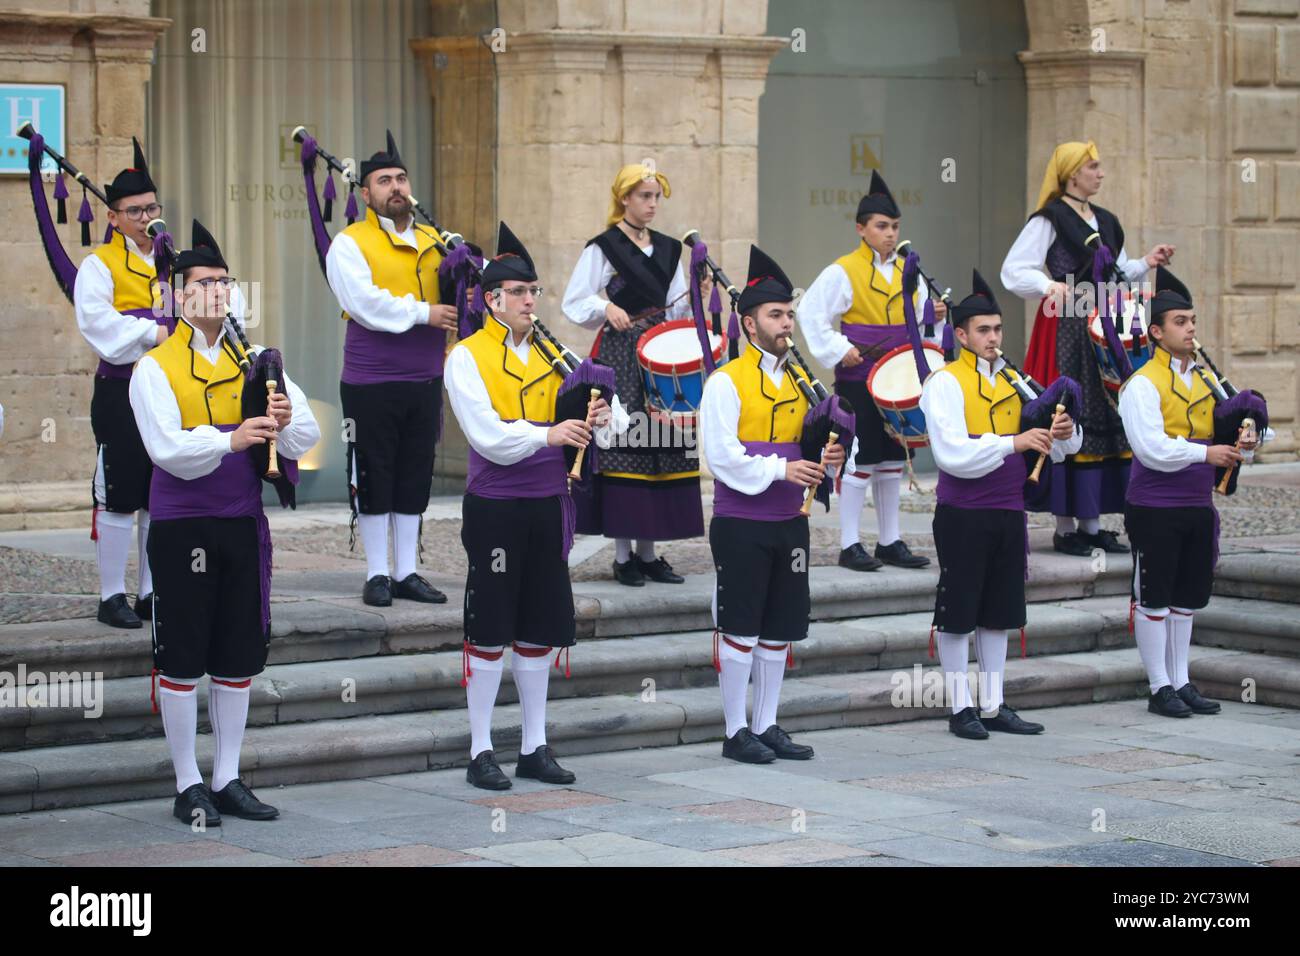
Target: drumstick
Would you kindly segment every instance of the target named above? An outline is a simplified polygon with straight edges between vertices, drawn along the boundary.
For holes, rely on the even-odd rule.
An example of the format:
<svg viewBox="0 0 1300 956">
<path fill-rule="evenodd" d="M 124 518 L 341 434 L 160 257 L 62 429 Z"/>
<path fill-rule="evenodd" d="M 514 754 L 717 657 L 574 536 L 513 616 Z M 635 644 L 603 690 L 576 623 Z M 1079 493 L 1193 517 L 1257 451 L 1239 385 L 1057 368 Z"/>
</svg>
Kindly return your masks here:
<svg viewBox="0 0 1300 956">
<path fill-rule="evenodd" d="M 1035 484 L 1039 482 L 1042 469 L 1049 457 L 1049 453 L 1040 453 L 1039 457 L 1033 470 L 1028 479 Z M 1055 407 L 1055 416 L 1059 416 L 1065 412 L 1065 406 L 1058 403 Z"/>
<path fill-rule="evenodd" d="M 581 470 L 586 448 L 584 445 L 578 449 L 573 466 L 568 476 L 570 488 L 574 480 L 580 480 L 581 474 Z M 591 388 L 588 410 L 588 416 L 591 412 L 591 407 L 594 402 L 600 398 L 601 393 L 599 388 Z"/>
<path fill-rule="evenodd" d="M 1235 447 L 1240 452 L 1242 442 L 1242 438 L 1248 431 L 1253 432 L 1255 428 L 1255 421 L 1251 418 L 1244 418 L 1240 427 Z M 1224 475 L 1220 482 L 1216 487 L 1216 492 L 1222 494 L 1227 494 L 1228 486 L 1235 464 L 1229 464 L 1225 469 Z"/>
<path fill-rule="evenodd" d="M 268 445 L 268 465 L 266 477 L 274 479 L 280 476 L 275 445 L 275 438 L 270 438 Z M 266 383 L 268 399 L 274 395 L 278 383 L 272 379 L 268 379 Z M 268 416 L 272 417 L 268 404 Z"/>
<path fill-rule="evenodd" d="M 804 516 L 810 516 L 811 506 L 820 483 L 809 487 L 805 500 L 800 510 L 800 514 Z M 823 449 L 822 456 L 822 464 L 824 464 L 825 453 L 835 444 L 839 437 L 836 432 L 831 431 L 826 444 Z"/>
</svg>

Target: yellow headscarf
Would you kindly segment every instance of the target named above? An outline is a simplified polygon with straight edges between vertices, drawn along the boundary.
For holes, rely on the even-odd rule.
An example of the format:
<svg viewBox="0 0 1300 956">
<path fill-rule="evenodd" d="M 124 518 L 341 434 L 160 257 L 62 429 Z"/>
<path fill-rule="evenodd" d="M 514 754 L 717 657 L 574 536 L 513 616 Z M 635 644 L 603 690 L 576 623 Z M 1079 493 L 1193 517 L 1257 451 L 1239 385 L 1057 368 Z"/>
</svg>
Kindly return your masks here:
<svg viewBox="0 0 1300 956">
<path fill-rule="evenodd" d="M 607 226 L 613 226 L 624 217 L 625 210 L 621 200 L 631 192 L 642 181 L 654 179 L 659 182 L 664 198 L 668 197 L 672 194 L 669 182 L 665 175 L 641 163 L 635 163 L 621 167 L 611 187 L 612 202 L 607 219 Z"/>
<path fill-rule="evenodd" d="M 1095 143 L 1091 140 L 1087 142 L 1069 142 L 1058 145 L 1054 150 L 1047 165 L 1035 210 L 1040 210 L 1050 201 L 1062 195 L 1070 177 L 1082 167 L 1086 162 L 1100 159 Z"/>
</svg>

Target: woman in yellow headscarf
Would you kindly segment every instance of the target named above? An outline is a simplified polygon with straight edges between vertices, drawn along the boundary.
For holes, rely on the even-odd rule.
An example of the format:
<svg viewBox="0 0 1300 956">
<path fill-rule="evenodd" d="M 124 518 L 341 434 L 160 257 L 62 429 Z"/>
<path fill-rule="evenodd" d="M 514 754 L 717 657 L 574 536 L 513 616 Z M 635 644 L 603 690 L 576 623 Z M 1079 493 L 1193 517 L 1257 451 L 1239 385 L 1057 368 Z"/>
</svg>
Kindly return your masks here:
<svg viewBox="0 0 1300 956">
<path fill-rule="evenodd" d="M 703 536 L 704 530 L 697 457 L 689 454 L 695 445 L 679 432 L 658 426 L 649 418 L 636 350 L 639 338 L 655 324 L 692 316 L 680 241 L 649 228 L 663 199 L 672 194 L 668 178 L 649 163 L 635 163 L 621 167 L 611 187 L 606 229 L 586 244 L 565 292 L 562 309 L 570 322 L 598 332 L 591 355 L 601 363 L 614 367 L 618 399 L 633 416 L 628 445 L 600 451 L 600 469 L 591 498 L 576 496 L 579 534 L 603 534 L 615 540 L 614 578 L 627 586 L 644 586 L 646 578 L 659 583 L 682 583 L 684 579 L 655 550 L 655 542 Z M 629 447 L 639 434 L 641 447 Z"/>
<path fill-rule="evenodd" d="M 1070 555 L 1089 556 L 1095 547 L 1111 553 L 1128 553 L 1114 532 L 1100 529 L 1100 515 L 1123 512 L 1131 453 L 1117 412 L 1103 385 L 1087 326 L 1089 307 L 1078 306 L 1077 292 L 1085 290 L 1093 303 L 1093 249 L 1087 246 L 1088 237 L 1097 232 L 1126 280 L 1138 283 L 1150 268 L 1168 263 L 1174 252 L 1173 245 L 1158 244 L 1143 258 L 1130 260 L 1124 247 L 1124 231 L 1116 215 L 1090 201 L 1101 187 L 1105 175 L 1093 141 L 1058 144 L 1048 161 L 1036 207 L 1002 264 L 1001 280 L 1005 288 L 1026 299 L 1040 299 L 1024 367 L 1027 373 L 1047 385 L 1062 374 L 1081 384 L 1085 407 L 1071 413 L 1084 432 L 1081 452 L 1054 466 L 1041 499 L 1031 503 L 1031 510 L 1051 510 L 1057 521 L 1054 549 Z"/>
</svg>

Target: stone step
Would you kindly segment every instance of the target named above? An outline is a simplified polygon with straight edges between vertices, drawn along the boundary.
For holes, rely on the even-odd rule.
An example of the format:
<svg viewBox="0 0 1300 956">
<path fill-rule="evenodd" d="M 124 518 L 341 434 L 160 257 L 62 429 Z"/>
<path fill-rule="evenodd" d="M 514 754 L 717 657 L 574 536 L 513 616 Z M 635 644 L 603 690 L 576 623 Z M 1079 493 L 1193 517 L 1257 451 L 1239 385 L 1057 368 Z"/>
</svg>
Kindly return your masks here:
<svg viewBox="0 0 1300 956">
<path fill-rule="evenodd" d="M 465 764 L 469 739 L 467 715 L 462 708 L 430 712 L 357 717 L 250 728 L 245 740 L 241 770 L 249 785 L 266 790 L 277 785 L 420 771 Z M 172 796 L 174 780 L 165 743 L 154 738 L 34 749 L 0 756 L 0 813 Z M 548 740 L 564 755 L 699 742 L 722 736 L 721 705 L 716 685 L 554 700 L 548 710 Z M 781 723 L 793 731 L 944 718 L 940 672 L 918 666 L 908 669 L 789 677 L 782 690 Z M 1005 691 L 1018 708 L 1050 724 L 1050 714 L 1032 714 L 1035 709 L 1108 700 L 1145 698 L 1148 689 L 1136 649 L 1125 648 L 1010 660 Z M 1193 656 L 1192 676 L 1205 693 L 1240 698 L 1244 681 L 1259 704 L 1300 707 L 1300 660 L 1205 648 Z M 518 705 L 504 704 L 495 713 L 493 740 L 503 763 L 514 758 L 520 734 Z M 212 741 L 205 733 L 197 746 L 201 768 L 211 767 Z M 274 803 L 273 790 L 262 795 Z"/>
<path fill-rule="evenodd" d="M 1228 597 L 1236 597 L 1295 604 L 1300 603 L 1300 554 L 1273 552 L 1254 552 L 1222 555 L 1215 572 L 1214 594 Z"/>
<path fill-rule="evenodd" d="M 366 607 L 356 593 L 356 573 L 325 572 L 309 577 L 284 574 L 272 603 L 273 635 L 270 663 L 278 664 L 432 652 L 458 648 L 462 641 L 463 586 L 434 577 L 433 581 L 449 595 L 446 605 L 422 605 L 399 600 L 390 608 Z M 150 630 L 118 631 L 84 618 L 0 626 L 0 672 L 14 671 L 21 662 L 29 672 L 82 671 L 114 678 L 149 674 L 152 666 Z M 685 584 L 628 588 L 610 581 L 577 583 L 574 588 L 578 640 L 712 629 L 712 575 L 689 575 Z M 813 619 L 822 621 L 933 610 L 938 569 L 906 570 L 891 568 L 872 573 L 858 573 L 835 567 L 814 567 L 809 574 Z M 1130 561 L 1111 561 L 1105 570 L 1095 570 L 1090 560 L 1048 553 L 1032 555 L 1027 597 L 1033 603 L 1127 593 Z"/>
</svg>

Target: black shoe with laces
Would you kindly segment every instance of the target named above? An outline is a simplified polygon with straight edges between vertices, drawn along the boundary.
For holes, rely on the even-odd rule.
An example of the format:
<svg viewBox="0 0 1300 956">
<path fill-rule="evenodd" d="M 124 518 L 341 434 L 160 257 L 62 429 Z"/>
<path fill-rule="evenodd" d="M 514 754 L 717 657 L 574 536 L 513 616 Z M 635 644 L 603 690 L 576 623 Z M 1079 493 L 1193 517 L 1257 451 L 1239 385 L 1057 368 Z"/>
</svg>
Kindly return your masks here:
<svg viewBox="0 0 1300 956">
<path fill-rule="evenodd" d="M 1011 708 L 1004 702 L 1000 707 L 998 713 L 992 717 L 980 716 L 980 723 L 987 731 L 996 731 L 1014 734 L 1030 735 L 1042 733 L 1045 729 L 1042 724 L 1025 721 Z"/>
<path fill-rule="evenodd" d="M 500 768 L 495 759 L 494 751 L 486 750 L 478 754 L 471 762 L 467 769 L 466 778 L 468 782 L 477 788 L 496 791 L 507 790 L 512 787 L 512 783 Z"/>
<path fill-rule="evenodd" d="M 751 732 L 748 727 L 742 727 L 731 737 L 724 740 L 722 751 L 724 757 L 744 763 L 759 764 L 769 764 L 777 758 L 775 752 Z"/>
<path fill-rule="evenodd" d="M 635 557 L 621 564 L 615 560 L 613 564 L 614 578 L 620 584 L 632 587 L 644 587 L 645 579 Z"/>
<path fill-rule="evenodd" d="M 652 561 L 647 562 L 637 557 L 633 559 L 644 578 L 660 583 L 673 584 L 679 584 L 684 583 L 684 577 L 674 572 L 670 564 L 661 556 Z"/>
<path fill-rule="evenodd" d="M 576 777 L 574 773 L 561 767 L 555 759 L 553 750 L 550 746 L 544 745 L 537 748 L 533 753 L 525 755 L 521 754 L 516 767 L 516 778 L 535 779 L 545 783 L 564 785 L 575 783 Z"/>
<path fill-rule="evenodd" d="M 1148 712 L 1162 716 L 1178 718 L 1192 717 L 1193 711 L 1189 705 L 1180 698 L 1171 685 L 1163 685 L 1150 695 L 1148 706 Z"/>
<path fill-rule="evenodd" d="M 1072 556 L 1089 557 L 1092 553 L 1091 537 L 1083 535 L 1078 532 L 1070 532 L 1065 534 L 1053 533 L 1053 545 L 1055 551 Z"/>
<path fill-rule="evenodd" d="M 778 759 L 799 760 L 808 760 L 814 756 L 813 747 L 794 743 L 787 732 L 774 723 L 761 734 L 755 735 L 755 739 L 759 740 L 772 751 Z"/>
<path fill-rule="evenodd" d="M 97 621 L 113 627 L 125 629 L 137 629 L 142 627 L 141 618 L 130 608 L 125 593 L 118 593 L 99 603 L 97 614 Z"/>
<path fill-rule="evenodd" d="M 988 739 L 989 734 L 981 722 L 976 708 L 972 706 L 963 709 L 949 718 L 949 730 L 954 734 L 965 739 L 982 740 Z"/>
<path fill-rule="evenodd" d="M 871 556 L 866 550 L 861 543 L 855 543 L 848 548 L 841 550 L 838 561 L 839 566 L 852 570 L 863 572 L 876 571 L 884 567 L 883 562 Z"/>
<path fill-rule="evenodd" d="M 1221 706 L 1218 702 L 1210 700 L 1201 695 L 1195 685 L 1189 682 L 1176 691 L 1177 697 L 1190 707 L 1195 713 L 1204 715 L 1217 714 L 1221 712 Z"/>
<path fill-rule="evenodd" d="M 393 592 L 394 597 L 425 603 L 441 604 L 447 601 L 446 595 L 420 576 L 414 572 L 395 584 Z"/>
<path fill-rule="evenodd" d="M 368 580 L 363 590 L 362 600 L 367 605 L 381 607 L 391 606 L 393 598 L 392 589 L 392 580 L 386 575 L 376 575 Z"/>
<path fill-rule="evenodd" d="M 221 827 L 221 816 L 214 802 L 212 793 L 204 783 L 200 782 L 192 785 L 175 797 L 172 815 L 189 826 L 199 822 L 204 827 Z"/>
<path fill-rule="evenodd" d="M 219 810 L 227 815 L 249 820 L 268 821 L 278 817 L 279 810 L 260 801 L 246 785 L 236 778 L 228 783 L 223 789 L 213 794 L 214 802 Z"/>
<path fill-rule="evenodd" d="M 1130 547 L 1119 542 L 1117 533 L 1112 531 L 1100 530 L 1095 535 L 1080 533 L 1079 537 L 1083 539 L 1093 548 L 1099 548 L 1107 553 L 1122 554 L 1130 553 Z"/>
<path fill-rule="evenodd" d="M 886 564 L 903 568 L 918 569 L 929 566 L 931 562 L 929 558 L 912 553 L 904 541 L 899 540 L 887 545 L 876 544 L 874 557 Z"/>
</svg>

